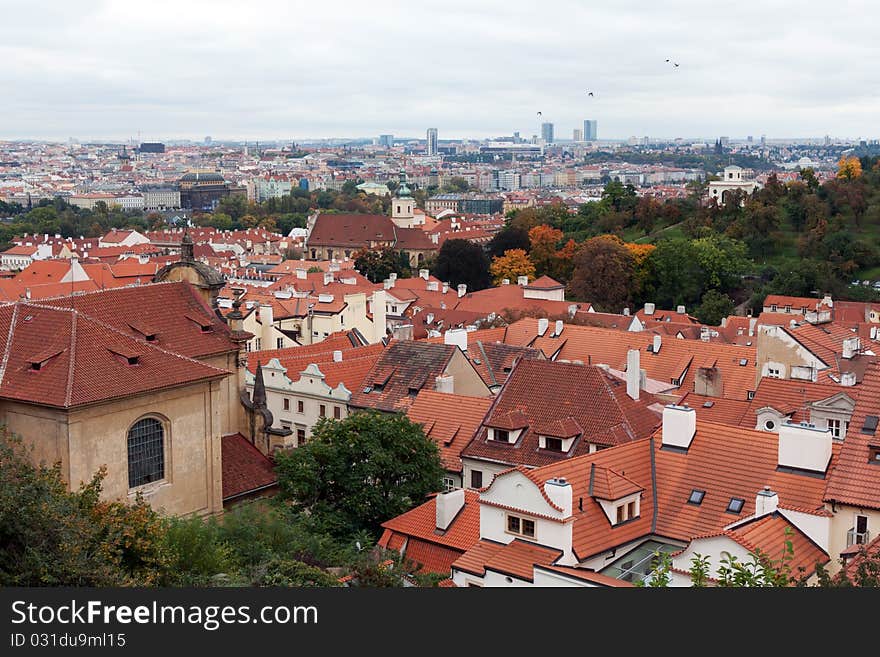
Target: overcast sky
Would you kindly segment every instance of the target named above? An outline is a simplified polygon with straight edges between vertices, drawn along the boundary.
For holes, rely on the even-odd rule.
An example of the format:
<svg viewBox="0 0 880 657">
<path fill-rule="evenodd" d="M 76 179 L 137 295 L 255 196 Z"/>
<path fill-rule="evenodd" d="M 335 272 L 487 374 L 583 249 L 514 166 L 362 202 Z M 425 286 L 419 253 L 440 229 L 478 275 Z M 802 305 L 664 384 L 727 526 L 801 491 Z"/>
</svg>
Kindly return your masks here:
<svg viewBox="0 0 880 657">
<path fill-rule="evenodd" d="M 597 118 L 600 138 L 720 136 L 880 136 L 880 68 L 877 64 L 880 3 L 871 1 L 567 0 L 314 1 L 236 0 L 0 0 L 0 138 L 130 138 L 150 139 L 368 137 L 383 133 L 423 137 L 426 127 L 437 127 L 441 138 L 497 136 L 519 131 L 525 138 L 539 131 L 540 120 L 555 122 L 556 136 L 568 139 L 585 118 Z"/>
</svg>

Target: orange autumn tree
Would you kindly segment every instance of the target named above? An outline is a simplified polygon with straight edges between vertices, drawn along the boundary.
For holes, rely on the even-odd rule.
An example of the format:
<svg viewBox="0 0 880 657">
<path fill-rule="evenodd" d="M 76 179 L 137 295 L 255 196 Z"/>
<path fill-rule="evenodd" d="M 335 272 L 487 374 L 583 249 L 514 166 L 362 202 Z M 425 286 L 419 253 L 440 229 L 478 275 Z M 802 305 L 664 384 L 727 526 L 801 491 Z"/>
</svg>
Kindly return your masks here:
<svg viewBox="0 0 880 657">
<path fill-rule="evenodd" d="M 526 251 L 522 249 L 512 249 L 504 252 L 503 256 L 496 256 L 492 261 L 490 268 L 490 274 L 492 275 L 494 284 L 497 285 L 501 283 L 504 278 L 514 282 L 520 276 L 527 276 L 531 282 L 535 277 L 535 266 Z"/>
<path fill-rule="evenodd" d="M 862 169 L 861 162 L 858 157 L 850 156 L 851 157 L 843 156 L 838 163 L 838 167 L 837 178 L 850 180 L 858 178 L 862 175 Z"/>
<path fill-rule="evenodd" d="M 563 237 L 563 232 L 550 226 L 542 224 L 534 227 L 529 230 L 530 251 L 529 255 L 536 268 L 536 272 L 543 274 L 549 273 L 553 266 L 557 251 L 557 246 Z"/>
</svg>

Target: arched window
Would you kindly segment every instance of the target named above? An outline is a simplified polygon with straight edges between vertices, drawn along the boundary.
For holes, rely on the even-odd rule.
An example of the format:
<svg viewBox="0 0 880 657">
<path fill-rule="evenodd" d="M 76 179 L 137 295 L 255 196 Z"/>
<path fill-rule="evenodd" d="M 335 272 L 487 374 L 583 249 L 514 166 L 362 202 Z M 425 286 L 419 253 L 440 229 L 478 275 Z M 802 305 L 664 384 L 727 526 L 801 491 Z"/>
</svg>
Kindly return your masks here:
<svg viewBox="0 0 880 657">
<path fill-rule="evenodd" d="M 155 418 L 148 417 L 138 421 L 129 429 L 127 438 L 129 477 L 129 487 L 134 488 L 145 484 L 163 479 L 165 475 L 164 440 L 164 429 L 161 421 Z"/>
</svg>

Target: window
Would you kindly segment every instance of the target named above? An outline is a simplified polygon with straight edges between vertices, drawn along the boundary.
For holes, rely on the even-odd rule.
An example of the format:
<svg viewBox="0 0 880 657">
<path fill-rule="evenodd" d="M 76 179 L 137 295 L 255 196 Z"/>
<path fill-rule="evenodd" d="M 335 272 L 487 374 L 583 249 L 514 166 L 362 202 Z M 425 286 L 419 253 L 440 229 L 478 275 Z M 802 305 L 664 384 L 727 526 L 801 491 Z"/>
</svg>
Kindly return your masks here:
<svg viewBox="0 0 880 657">
<path fill-rule="evenodd" d="M 297 428 L 297 446 L 302 446 L 307 442 L 305 429 L 301 428 Z"/>
<path fill-rule="evenodd" d="M 842 420 L 828 419 L 827 424 L 829 430 L 834 438 L 840 438 L 841 434 Z"/>
<path fill-rule="evenodd" d="M 260 351 L 261 349 L 261 338 L 256 338 L 254 341 L 254 351 Z"/>
<path fill-rule="evenodd" d="M 443 483 L 444 491 L 448 492 L 455 489 L 455 483 L 453 478 L 449 477 L 443 477 Z"/>
<path fill-rule="evenodd" d="M 731 498 L 727 508 L 727 512 L 738 514 L 742 511 L 744 504 L 744 500 L 740 498 Z"/>
<path fill-rule="evenodd" d="M 283 410 L 288 411 L 290 410 L 290 402 L 289 398 L 283 398 Z"/>
<path fill-rule="evenodd" d="M 164 429 L 162 424 L 157 418 L 145 418 L 138 421 L 129 429 L 127 438 L 129 480 L 129 488 L 135 488 L 151 482 L 158 481 L 164 478 Z"/>
<path fill-rule="evenodd" d="M 636 501 L 630 501 L 627 506 L 627 518 L 631 519 L 636 517 Z"/>
<path fill-rule="evenodd" d="M 747 391 L 747 399 L 749 400 L 753 400 L 755 395 L 755 391 L 750 391 Z"/>
<path fill-rule="evenodd" d="M 562 452 L 562 439 L 559 438 L 545 437 L 545 447 L 547 450 L 558 451 Z"/>
<path fill-rule="evenodd" d="M 493 429 L 493 440 L 500 442 L 509 443 L 509 433 L 507 430 Z"/>
<path fill-rule="evenodd" d="M 276 341 L 276 349 L 280 349 L 284 348 L 284 339 L 282 338 L 277 338 Z"/>
<path fill-rule="evenodd" d="M 334 406 L 333 410 L 333 414 L 335 419 L 340 419 L 341 417 L 341 408 L 338 406 Z"/>
<path fill-rule="evenodd" d="M 876 431 L 878 424 L 878 416 L 868 415 L 865 419 L 864 424 L 861 430 L 861 433 L 873 435 Z"/>
<path fill-rule="evenodd" d="M 775 304 L 771 305 L 771 312 L 777 312 L 777 306 L 778 305 Z"/>
<path fill-rule="evenodd" d="M 767 431 L 773 431 L 775 428 L 775 422 L 772 420 L 767 419 L 764 423 L 764 429 Z"/>
<path fill-rule="evenodd" d="M 471 488 L 478 489 L 483 487 L 483 480 L 482 471 L 477 470 L 473 470 L 471 473 Z"/>
<path fill-rule="evenodd" d="M 620 505 L 616 507 L 616 524 L 619 524 L 625 521 L 626 517 L 626 510 L 624 505 Z"/>
<path fill-rule="evenodd" d="M 767 371 L 767 376 L 771 378 L 781 378 L 781 368 L 777 367 L 768 366 Z"/>
<path fill-rule="evenodd" d="M 869 446 L 869 463 L 877 465 L 880 465 L 880 446 Z"/>
<path fill-rule="evenodd" d="M 697 505 L 701 504 L 705 495 L 705 491 L 696 489 L 693 489 L 688 499 L 688 503 Z"/>
<path fill-rule="evenodd" d="M 322 403 L 319 407 L 319 417 L 326 417 L 326 406 Z"/>
<path fill-rule="evenodd" d="M 535 538 L 535 522 L 532 520 L 512 515 L 508 515 L 507 520 L 507 531 L 510 533 L 529 538 Z"/>
</svg>

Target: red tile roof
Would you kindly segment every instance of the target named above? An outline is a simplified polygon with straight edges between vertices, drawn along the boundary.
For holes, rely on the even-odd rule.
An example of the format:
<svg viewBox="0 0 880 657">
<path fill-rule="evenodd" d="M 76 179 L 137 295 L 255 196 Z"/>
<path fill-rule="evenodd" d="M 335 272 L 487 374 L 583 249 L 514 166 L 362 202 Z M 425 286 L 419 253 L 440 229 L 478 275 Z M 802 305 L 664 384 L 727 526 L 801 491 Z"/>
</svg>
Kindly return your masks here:
<svg viewBox="0 0 880 657">
<path fill-rule="evenodd" d="M 741 426 L 754 428 L 757 421 L 757 413 L 760 409 L 769 407 L 786 414 L 790 413 L 792 422 L 809 421 L 809 414 L 807 410 L 810 403 L 826 399 L 841 393 L 849 395 L 855 400 L 859 391 L 855 388 L 797 380 L 787 380 L 763 377 L 759 382 L 753 399 L 749 405 L 748 411 L 742 416 L 740 422 Z"/>
<path fill-rule="evenodd" d="M 880 510 L 880 465 L 871 461 L 870 457 L 872 445 L 880 448 L 880 436 L 874 419 L 875 430 L 866 427 L 866 418 L 871 417 L 876 418 L 880 417 L 880 363 L 873 363 L 868 368 L 861 384 L 858 387 L 858 398 L 836 466 L 830 477 L 825 495 L 825 500 Z"/>
<path fill-rule="evenodd" d="M 265 456 L 240 433 L 224 435 L 221 439 L 222 459 L 222 492 L 224 501 L 250 493 L 277 485 L 277 477 L 274 471 L 273 463 Z"/>
<path fill-rule="evenodd" d="M 698 410 L 700 417 L 708 421 L 736 426 L 746 426 L 755 427 L 755 415 L 749 413 L 751 404 L 748 400 L 729 399 L 699 395 L 689 391 L 678 401 L 676 405 L 685 405 Z"/>
<path fill-rule="evenodd" d="M 618 444 L 651 435 L 660 422 L 659 415 L 647 408 L 656 401 L 652 395 L 642 392 L 638 401 L 632 400 L 626 393 L 624 383 L 596 367 L 538 360 L 521 360 L 512 371 L 479 432 L 463 452 L 464 456 L 495 460 L 503 463 L 539 466 L 586 453 L 591 443 L 606 446 Z M 566 454 L 539 448 L 539 435 L 570 433 L 576 429 L 579 436 Z M 488 427 L 512 430 L 527 427 L 514 445 L 488 439 Z"/>
<path fill-rule="evenodd" d="M 815 544 L 811 539 L 795 527 L 779 513 L 774 513 L 736 527 L 735 529 L 726 531 L 725 534 L 737 541 L 751 553 L 760 551 L 773 561 L 779 560 L 783 555 L 787 541 L 791 541 L 793 553 L 787 564 L 794 576 L 810 575 L 814 572 L 817 563 L 826 564 L 830 559 L 829 555 Z"/>
<path fill-rule="evenodd" d="M 440 450 L 441 459 L 444 469 L 453 472 L 462 471 L 461 450 L 467 445 L 480 425 L 492 402 L 492 398 L 484 398 L 442 393 L 430 390 L 422 390 L 407 411 L 407 417 L 423 426 L 427 436 L 436 442 Z"/>
<path fill-rule="evenodd" d="M 407 542 L 404 557 L 405 561 L 413 563 L 416 567 L 417 572 L 428 573 L 449 574 L 452 565 L 463 553 L 459 550 L 450 548 L 416 538 L 409 538 Z"/>
<path fill-rule="evenodd" d="M 383 534 L 383 539 L 387 537 L 389 542 L 379 544 L 385 547 L 390 546 L 394 534 L 402 535 L 454 550 L 462 554 L 473 546 L 480 538 L 480 515 L 478 495 L 475 491 L 465 490 L 465 504 L 444 532 L 436 530 L 436 497 L 421 505 L 381 524 L 383 528 L 393 534 Z"/>
<path fill-rule="evenodd" d="M 359 248 L 372 243 L 395 243 L 395 226 L 389 217 L 382 215 L 356 214 L 320 214 L 317 218 L 314 226 L 308 238 L 308 246 L 323 246 Z"/>
</svg>

